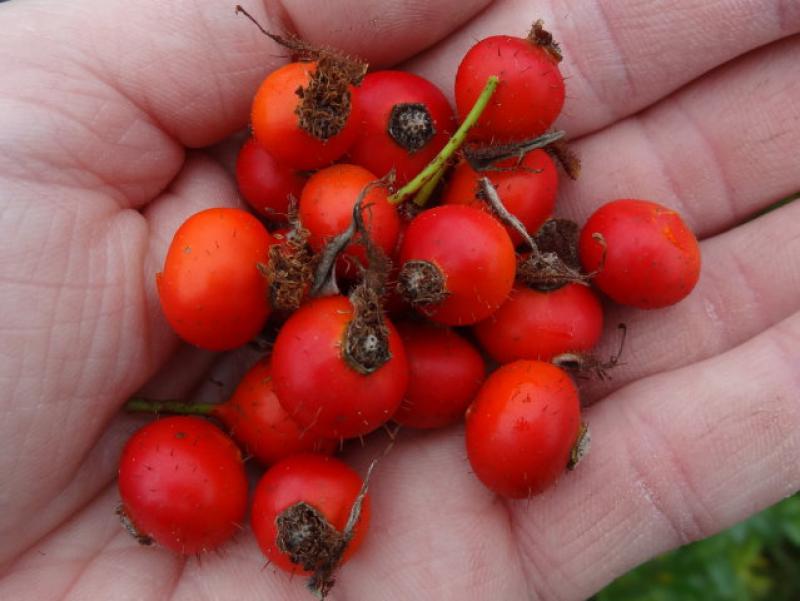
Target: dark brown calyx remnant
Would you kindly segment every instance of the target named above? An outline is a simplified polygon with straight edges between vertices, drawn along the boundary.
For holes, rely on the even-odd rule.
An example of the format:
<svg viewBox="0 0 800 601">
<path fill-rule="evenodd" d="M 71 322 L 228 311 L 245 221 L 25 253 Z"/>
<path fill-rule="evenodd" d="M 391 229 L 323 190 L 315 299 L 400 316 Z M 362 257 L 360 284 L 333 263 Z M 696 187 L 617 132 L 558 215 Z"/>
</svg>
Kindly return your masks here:
<svg viewBox="0 0 800 601">
<path fill-rule="evenodd" d="M 351 112 L 352 100 L 349 86 L 359 84 L 367 70 L 367 64 L 329 51 L 320 51 L 316 68 L 310 76 L 308 86 L 297 88 L 296 93 L 301 100 L 295 111 L 298 117 L 300 128 L 319 140 L 327 140 L 340 133 L 344 127 Z"/>
<path fill-rule="evenodd" d="M 581 423 L 577 439 L 571 451 L 569 460 L 566 468 L 570 471 L 575 469 L 584 457 L 588 454 L 591 443 L 591 436 L 587 423 Z"/>
<path fill-rule="evenodd" d="M 347 547 L 355 534 L 355 528 L 360 518 L 371 475 L 379 460 L 375 459 L 370 463 L 361 488 L 351 508 L 344 529 L 340 532 L 314 507 L 304 502 L 295 503 L 280 513 L 276 518 L 276 547 L 290 557 L 290 560 L 312 574 L 307 587 L 320 598 L 324 599 L 330 591 L 335 582 L 333 575 L 341 561 Z M 393 447 L 393 441 L 386 450 L 384 456 Z"/>
<path fill-rule="evenodd" d="M 611 379 L 609 371 L 620 365 L 620 359 L 624 346 L 627 334 L 627 326 L 623 323 L 619 323 L 618 328 L 621 332 L 620 343 L 616 353 L 605 361 L 592 353 L 564 353 L 556 356 L 550 361 L 555 365 L 569 372 L 577 378 L 586 379 L 594 377 L 602 381 Z"/>
<path fill-rule="evenodd" d="M 566 266 L 575 270 L 581 269 L 578 251 L 579 227 L 576 222 L 566 219 L 550 219 L 542 225 L 540 229 L 534 237 L 535 242 L 541 253 L 555 253 Z"/>
<path fill-rule="evenodd" d="M 389 331 L 385 321 L 381 301 L 382 288 L 370 285 L 362 282 L 350 295 L 350 300 L 354 308 L 353 318 L 349 323 L 345 331 L 343 351 L 344 356 L 350 366 L 360 373 L 366 375 L 375 371 L 388 362 L 391 357 L 389 349 Z"/>
<path fill-rule="evenodd" d="M 581 169 L 581 163 L 579 158 L 575 152 L 570 148 L 566 141 L 562 139 L 554 142 L 544 148 L 550 155 L 559 164 L 570 179 L 577 180 L 580 175 Z"/>
<path fill-rule="evenodd" d="M 517 273 L 517 278 L 528 286 L 541 290 L 552 290 L 571 282 L 586 284 L 588 278 L 579 272 L 578 266 L 572 267 L 559 257 L 558 253 L 551 251 L 542 251 L 537 242 L 527 231 L 522 223 L 511 213 L 507 210 L 490 180 L 486 177 L 481 177 L 478 181 L 479 187 L 477 197 L 485 202 L 502 222 L 515 230 L 530 248 L 530 253 L 518 256 Z"/>
<path fill-rule="evenodd" d="M 405 263 L 398 274 L 397 291 L 410 305 L 424 309 L 427 306 L 439 304 L 448 296 L 445 278 L 440 269 L 428 261 L 418 260 L 412 260 Z"/>
<path fill-rule="evenodd" d="M 288 555 L 291 561 L 308 571 L 316 571 L 338 563 L 345 546 L 342 534 L 335 528 L 312 506 L 304 502 L 299 502 L 289 507 L 278 515 L 276 519 L 277 533 L 276 544 L 280 550 Z"/>
<path fill-rule="evenodd" d="M 312 506 L 304 502 L 299 502 L 289 507 L 279 514 L 276 519 L 277 538 L 276 543 L 278 549 L 287 554 L 292 562 L 313 573 L 307 586 L 321 598 L 325 597 L 334 584 L 333 574 L 341 560 L 349 539 L 334 527 Z"/>
<path fill-rule="evenodd" d="M 130 518 L 127 514 L 123 505 L 119 504 L 116 508 L 115 512 L 118 517 L 123 528 L 142 546 L 150 546 L 154 544 L 154 539 L 148 535 L 141 533 L 135 526 Z"/>
<path fill-rule="evenodd" d="M 431 116 L 426 106 L 421 103 L 398 103 L 393 106 L 391 113 L 387 130 L 390 136 L 402 147 L 411 153 L 421 150 L 437 133 Z"/>
<path fill-rule="evenodd" d="M 306 132 L 320 140 L 327 140 L 336 135 L 343 129 L 351 110 L 351 96 L 349 90 L 349 85 L 358 85 L 366 73 L 368 66 L 365 62 L 332 49 L 314 46 L 293 35 L 280 35 L 265 30 L 251 14 L 237 4 L 235 13 L 243 14 L 258 27 L 262 33 L 283 47 L 290 51 L 292 60 L 303 62 L 317 62 L 317 67 L 310 77 L 309 84 L 295 91 L 301 100 L 295 112 L 299 119 L 299 126 Z"/>
<path fill-rule="evenodd" d="M 269 259 L 266 265 L 259 265 L 259 269 L 269 282 L 269 291 L 271 305 L 275 310 L 289 312 L 296 310 L 308 292 L 313 281 L 316 263 L 316 259 L 307 243 L 309 232 L 297 220 L 289 220 L 292 224 L 292 230 L 281 243 L 272 245 L 269 250 Z"/>
<path fill-rule="evenodd" d="M 527 37 L 527 39 L 530 43 L 540 47 L 547 52 L 547 53 L 555 63 L 561 62 L 563 58 L 559 44 L 555 41 L 551 33 L 544 29 L 544 22 L 540 19 L 534 23 Z"/>
</svg>

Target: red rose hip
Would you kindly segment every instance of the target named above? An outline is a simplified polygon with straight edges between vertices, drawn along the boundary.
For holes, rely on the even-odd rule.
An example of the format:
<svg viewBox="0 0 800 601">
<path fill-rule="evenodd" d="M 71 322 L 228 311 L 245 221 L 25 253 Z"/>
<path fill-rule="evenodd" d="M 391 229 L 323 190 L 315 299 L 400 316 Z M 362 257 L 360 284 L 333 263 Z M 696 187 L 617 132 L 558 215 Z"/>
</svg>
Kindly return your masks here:
<svg viewBox="0 0 800 601">
<path fill-rule="evenodd" d="M 238 532 L 245 516 L 247 493 L 247 483 L 240 451 L 223 432 L 206 420 L 197 417 L 175 416 L 152 422 L 135 433 L 124 448 L 120 462 L 118 483 L 122 504 L 121 512 L 140 536 L 151 538 L 161 545 L 179 554 L 190 555 L 215 549 Z"/>
<path fill-rule="evenodd" d="M 347 561 L 360 546 L 369 526 L 370 514 L 370 495 L 363 496 L 351 538 L 342 546 L 342 538 L 346 525 L 363 486 L 363 480 L 354 470 L 338 459 L 312 454 L 299 454 L 287 458 L 271 467 L 258 483 L 254 494 L 251 518 L 252 529 L 260 548 L 270 563 L 290 573 L 313 574 L 317 577 L 316 588 L 327 587 L 333 584 L 331 576 L 336 567 Z"/>
<path fill-rule="evenodd" d="M 336 439 L 356 437 L 373 431 L 391 418 L 405 394 L 408 380 L 408 364 L 400 337 L 392 324 L 384 319 L 386 339 L 380 342 L 377 336 L 365 338 L 363 328 L 350 326 L 357 322 L 354 307 L 348 297 L 330 296 L 315 299 L 301 306 L 281 328 L 273 348 L 272 363 L 274 388 L 280 403 L 294 420 L 319 436 Z M 367 357 L 363 352 L 365 346 L 371 347 Z"/>
<path fill-rule="evenodd" d="M 552 364 L 538 361 L 519 360 L 501 367 L 488 377 L 467 413 L 466 424 L 466 444 L 469 461 L 475 474 L 490 490 L 509 498 L 524 498 L 541 492 L 552 485 L 567 468 L 581 428 L 579 399 L 576 387 L 565 372 Z"/>
<path fill-rule="evenodd" d="M 488 317 L 506 300 L 514 282 L 516 267 L 516 259 L 511 239 L 502 225 L 490 215 L 477 208 L 458 205 L 446 205 L 427 210 L 412 220 L 405 233 L 399 253 L 400 271 L 398 278 L 400 290 L 406 301 L 434 321 L 449 325 L 470 325 Z"/>
<path fill-rule="evenodd" d="M 469 133 L 471 139 L 483 142 L 510 142 L 533 138 L 542 134 L 551 126 L 563 107 L 565 96 L 564 81 L 558 67 L 560 56 L 552 43 L 543 43 L 542 35 L 549 37 L 537 24 L 528 39 L 501 35 L 485 38 L 473 46 L 462 59 L 457 71 L 455 83 L 455 97 L 459 116 L 463 119 L 475 102 L 489 77 L 495 75 L 499 77 L 499 84 L 495 93 L 475 126 Z"/>
<path fill-rule="evenodd" d="M 620 199 L 608 203 L 599 208 L 588 220 L 581 232 L 579 246 L 581 262 L 587 272 L 597 272 L 592 283 L 617 303 L 645 309 L 659 308 L 675 304 L 689 294 L 699 279 L 701 259 L 699 245 L 694 235 L 677 212 L 654 202 L 634 199 Z"/>
<path fill-rule="evenodd" d="M 476 348 L 450 328 L 430 324 L 406 322 L 398 325 L 408 360 L 410 373 L 408 390 L 405 398 L 394 417 L 395 422 L 411 427 L 427 429 L 443 427 L 459 421 L 485 378 L 485 367 L 482 357 Z"/>
</svg>

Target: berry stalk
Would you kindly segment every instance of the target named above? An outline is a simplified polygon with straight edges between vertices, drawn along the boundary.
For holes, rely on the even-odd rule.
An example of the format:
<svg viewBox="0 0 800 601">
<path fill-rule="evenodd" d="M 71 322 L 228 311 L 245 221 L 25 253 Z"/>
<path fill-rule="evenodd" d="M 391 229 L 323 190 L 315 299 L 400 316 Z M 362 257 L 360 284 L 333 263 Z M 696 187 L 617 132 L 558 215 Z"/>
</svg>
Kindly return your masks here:
<svg viewBox="0 0 800 601">
<path fill-rule="evenodd" d="M 147 399 L 140 397 L 131 397 L 123 407 L 126 412 L 135 413 L 170 414 L 185 415 L 201 415 L 208 416 L 214 413 L 216 405 L 204 403 L 190 403 L 174 400 L 166 400 L 160 401 Z"/>
</svg>

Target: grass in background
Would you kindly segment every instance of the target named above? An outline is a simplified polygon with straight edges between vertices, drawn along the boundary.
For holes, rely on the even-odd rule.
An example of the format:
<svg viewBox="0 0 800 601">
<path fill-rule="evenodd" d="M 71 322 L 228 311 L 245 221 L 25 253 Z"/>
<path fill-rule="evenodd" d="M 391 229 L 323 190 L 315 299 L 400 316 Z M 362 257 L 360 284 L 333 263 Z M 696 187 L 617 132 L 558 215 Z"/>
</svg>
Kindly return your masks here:
<svg viewBox="0 0 800 601">
<path fill-rule="evenodd" d="M 658 557 L 621 577 L 595 596 L 593 601 L 779 601 L 800 599 L 800 495 L 795 495 L 735 526 L 713 537 L 681 548 Z"/>
</svg>

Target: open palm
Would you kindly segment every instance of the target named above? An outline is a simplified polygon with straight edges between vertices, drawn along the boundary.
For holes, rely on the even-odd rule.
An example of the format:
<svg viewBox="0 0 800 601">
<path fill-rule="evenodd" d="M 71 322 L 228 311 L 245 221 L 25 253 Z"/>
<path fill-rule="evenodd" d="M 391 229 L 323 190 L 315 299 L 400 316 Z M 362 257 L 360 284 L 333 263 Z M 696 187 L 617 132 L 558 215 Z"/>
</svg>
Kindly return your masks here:
<svg viewBox="0 0 800 601">
<path fill-rule="evenodd" d="M 342 570 L 331 599 L 461 600 L 582 599 L 634 565 L 666 549 L 709 535 L 800 488 L 800 204 L 793 203 L 752 221 L 751 215 L 799 189 L 800 121 L 800 5 L 791 0 L 751 2 L 688 0 L 594 2 L 457 0 L 418 2 L 278 0 L 247 7 L 275 29 L 289 28 L 313 42 L 342 48 L 383 66 L 401 63 L 449 90 L 459 57 L 475 40 L 493 33 L 525 33 L 526 25 L 541 16 L 564 46 L 568 101 L 558 126 L 567 130 L 584 162 L 584 177 L 562 187 L 560 211 L 580 221 L 606 199 L 629 196 L 651 198 L 680 210 L 701 239 L 705 266 L 697 290 L 679 306 L 649 313 L 612 309 L 604 354 L 616 344 L 612 329 L 622 320 L 629 326 L 628 346 L 612 381 L 584 385 L 594 446 L 585 463 L 543 496 L 511 503 L 491 495 L 469 472 L 460 429 L 404 435 L 376 471 L 372 485 L 374 523 L 362 551 Z M 0 598 L 17 600 L 308 599 L 303 583 L 267 567 L 247 529 L 218 554 L 184 560 L 157 548 L 140 548 L 115 522 L 115 470 L 120 448 L 137 423 L 118 409 L 137 390 L 166 397 L 216 393 L 210 373 L 230 381 L 239 366 L 179 344 L 160 314 L 153 281 L 173 232 L 186 216 L 203 208 L 239 203 L 222 142 L 246 125 L 249 100 L 262 77 L 284 61 L 283 52 L 224 2 L 87 0 L 41 0 L 0 4 L 0 446 Z M 361 469 L 386 443 L 379 437 L 348 455 Z"/>
</svg>

